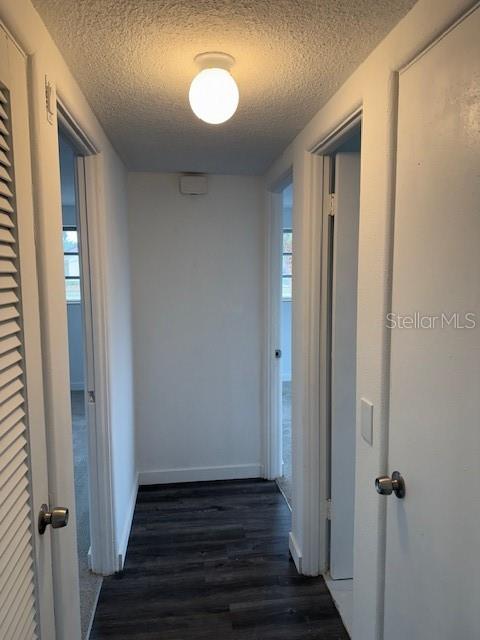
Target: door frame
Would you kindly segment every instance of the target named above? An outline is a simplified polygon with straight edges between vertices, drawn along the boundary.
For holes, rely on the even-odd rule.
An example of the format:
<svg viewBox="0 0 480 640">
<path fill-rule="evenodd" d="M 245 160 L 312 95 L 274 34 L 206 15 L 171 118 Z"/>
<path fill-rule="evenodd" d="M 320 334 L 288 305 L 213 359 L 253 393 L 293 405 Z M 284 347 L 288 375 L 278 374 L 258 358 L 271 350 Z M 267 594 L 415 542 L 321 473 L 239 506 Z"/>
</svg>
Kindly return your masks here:
<svg viewBox="0 0 480 640">
<path fill-rule="evenodd" d="M 82 264 L 83 321 L 85 334 L 85 392 L 87 396 L 93 391 L 94 402 L 88 402 L 88 433 L 90 525 L 90 538 L 91 542 L 89 562 L 92 572 L 102 575 L 109 575 L 119 569 L 115 548 L 112 445 L 107 370 L 108 359 L 104 283 L 104 254 L 101 241 L 105 239 L 105 231 L 99 214 L 98 199 L 99 195 L 97 149 L 73 118 L 59 96 L 57 96 L 57 113 L 58 125 L 78 153 L 76 171 L 77 216 L 81 242 Z"/>
<path fill-rule="evenodd" d="M 311 445 L 304 479 L 305 485 L 311 487 L 305 507 L 304 526 L 308 532 L 310 568 L 317 573 L 327 573 L 329 566 L 329 543 L 331 452 L 330 414 L 331 410 L 331 313 L 332 295 L 331 286 L 333 274 L 331 220 L 331 194 L 333 170 L 333 153 L 362 123 L 362 105 L 343 119 L 341 123 L 331 130 L 310 149 L 311 173 L 311 202 L 312 218 L 315 231 L 312 235 L 312 277 L 311 307 L 314 317 L 309 338 L 310 349 L 318 354 L 318 360 L 312 362 L 312 378 L 317 383 L 306 390 L 311 419 L 307 426 Z M 359 455 L 356 446 L 355 461 Z"/>
<path fill-rule="evenodd" d="M 275 350 L 280 348 L 281 338 L 281 267 L 282 245 L 283 211 L 282 191 L 293 182 L 292 168 L 290 167 L 267 189 L 266 218 L 265 277 L 266 281 L 265 346 L 265 373 L 264 377 L 265 417 L 264 475 L 267 479 L 274 480 L 282 475 L 282 448 L 281 425 L 282 412 L 281 377 L 281 359 L 275 357 Z"/>
</svg>

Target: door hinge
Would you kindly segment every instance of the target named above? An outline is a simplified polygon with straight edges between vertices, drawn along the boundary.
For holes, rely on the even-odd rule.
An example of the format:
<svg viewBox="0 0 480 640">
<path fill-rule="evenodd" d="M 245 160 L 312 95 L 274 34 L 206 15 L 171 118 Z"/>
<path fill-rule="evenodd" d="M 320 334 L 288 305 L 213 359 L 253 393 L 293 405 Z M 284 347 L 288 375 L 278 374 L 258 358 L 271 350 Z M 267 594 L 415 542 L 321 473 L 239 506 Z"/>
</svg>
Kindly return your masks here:
<svg viewBox="0 0 480 640">
<path fill-rule="evenodd" d="M 88 403 L 93 404 L 95 403 L 95 391 L 93 390 L 89 390 L 88 393 Z"/>
<path fill-rule="evenodd" d="M 54 119 L 56 102 L 55 91 L 54 85 L 49 81 L 47 76 L 45 76 L 45 96 L 46 114 L 48 123 L 52 125 L 54 124 Z"/>
<path fill-rule="evenodd" d="M 335 214 L 336 204 L 336 200 L 335 193 L 331 193 L 330 195 L 329 204 L 329 210 L 328 214 L 333 217 Z"/>
<path fill-rule="evenodd" d="M 326 502 L 326 518 L 329 520 L 331 520 L 331 509 L 332 503 L 331 499 L 327 499 Z"/>
</svg>

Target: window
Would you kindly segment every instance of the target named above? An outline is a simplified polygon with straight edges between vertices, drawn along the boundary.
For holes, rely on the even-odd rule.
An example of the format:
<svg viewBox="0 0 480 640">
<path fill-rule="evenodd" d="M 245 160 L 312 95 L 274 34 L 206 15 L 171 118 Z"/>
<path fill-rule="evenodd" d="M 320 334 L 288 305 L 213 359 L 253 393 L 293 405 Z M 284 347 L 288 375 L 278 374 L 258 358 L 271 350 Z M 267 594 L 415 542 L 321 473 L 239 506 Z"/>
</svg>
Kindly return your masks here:
<svg viewBox="0 0 480 640">
<path fill-rule="evenodd" d="M 282 299 L 287 300 L 292 300 L 292 229 L 283 229 L 283 244 L 282 267 Z"/>
<path fill-rule="evenodd" d="M 78 233 L 76 227 L 64 227 L 62 233 L 63 239 L 64 261 L 65 286 L 66 290 L 66 298 L 67 302 L 81 302 L 80 271 L 80 265 L 78 241 Z"/>
</svg>

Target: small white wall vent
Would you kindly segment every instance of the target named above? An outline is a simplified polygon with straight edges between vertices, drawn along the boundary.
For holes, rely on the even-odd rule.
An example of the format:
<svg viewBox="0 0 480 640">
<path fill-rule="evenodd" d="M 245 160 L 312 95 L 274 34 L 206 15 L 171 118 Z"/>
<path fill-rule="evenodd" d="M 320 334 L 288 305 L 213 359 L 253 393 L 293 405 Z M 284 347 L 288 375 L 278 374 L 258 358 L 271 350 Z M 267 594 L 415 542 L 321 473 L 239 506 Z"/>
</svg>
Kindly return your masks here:
<svg viewBox="0 0 480 640">
<path fill-rule="evenodd" d="M 203 195 L 208 193 L 208 183 L 206 175 L 184 175 L 180 177 L 179 185 L 181 193 L 187 195 Z"/>
</svg>

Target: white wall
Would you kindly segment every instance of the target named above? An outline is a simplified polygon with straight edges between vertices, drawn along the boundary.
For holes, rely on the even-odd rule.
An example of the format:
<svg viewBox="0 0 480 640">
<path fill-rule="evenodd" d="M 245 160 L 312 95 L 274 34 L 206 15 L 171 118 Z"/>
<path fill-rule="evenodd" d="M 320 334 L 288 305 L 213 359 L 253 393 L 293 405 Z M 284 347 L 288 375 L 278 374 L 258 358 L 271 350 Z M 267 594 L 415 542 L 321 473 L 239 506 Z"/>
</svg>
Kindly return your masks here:
<svg viewBox="0 0 480 640">
<path fill-rule="evenodd" d="M 261 476 L 261 362 L 263 343 L 263 298 L 264 230 L 262 184 L 260 179 L 252 177 L 209 176 L 208 196 L 188 196 L 179 194 L 177 174 L 130 173 L 128 183 L 132 276 L 137 452 L 141 483 Z"/>
<path fill-rule="evenodd" d="M 83 390 L 85 386 L 84 373 L 83 329 L 82 304 L 74 302 L 72 303 L 67 303 L 67 311 L 68 333 L 69 355 L 70 388 L 73 390 Z"/>
<path fill-rule="evenodd" d="M 313 352 L 309 340 L 319 312 L 315 305 L 319 278 L 319 250 L 311 240 L 319 226 L 312 200 L 312 176 L 316 166 L 310 150 L 319 144 L 349 116 L 361 107 L 363 112 L 361 178 L 358 301 L 357 402 L 364 396 L 374 404 L 373 446 L 369 446 L 359 435 L 357 406 L 357 461 L 355 486 L 356 498 L 353 637 L 357 640 L 370 640 L 382 638 L 385 511 L 385 502 L 374 491 L 373 479 L 389 471 L 387 457 L 389 341 L 385 325 L 385 314 L 389 310 L 393 211 L 397 72 L 440 34 L 473 3 L 469 0 L 420 0 L 302 131 L 266 174 L 265 183 L 269 189 L 293 166 L 294 186 L 294 246 L 293 381 L 292 385 L 294 484 L 293 534 L 305 571 L 314 573 L 319 571 L 318 552 L 310 543 L 310 498 L 319 500 L 312 483 L 318 478 L 319 451 L 313 446 L 318 440 L 318 412 L 314 411 L 316 398 L 309 403 L 304 390 L 312 387 L 318 374 L 317 353 Z"/>
<path fill-rule="evenodd" d="M 110 403 L 106 410 L 104 427 L 111 436 L 113 455 L 113 489 L 115 505 L 115 542 L 118 554 L 123 552 L 122 541 L 129 526 L 132 496 L 136 485 L 131 367 L 130 302 L 129 261 L 127 240 L 126 171 L 42 22 L 29 0 L 0 0 L 0 18 L 30 58 L 30 95 L 34 190 L 41 299 L 42 341 L 49 445 L 52 455 L 49 471 L 51 502 L 71 507 L 74 515 L 74 503 L 67 339 L 67 318 L 63 272 L 63 254 L 60 231 L 62 224 L 57 128 L 55 120 L 50 125 L 45 114 L 45 76 L 49 80 L 70 112 L 98 149 L 97 166 L 100 189 L 98 196 L 99 213 L 108 231 L 108 238 L 102 238 L 106 250 L 103 277 L 106 285 L 105 316 L 108 338 L 108 361 L 107 382 L 110 392 Z M 75 615 L 78 596 L 75 565 L 71 564 L 76 552 L 75 527 L 69 527 L 53 541 L 56 558 L 53 569 L 56 588 L 57 632 L 59 636 L 75 638 L 79 627 L 79 616 Z M 62 463 L 55 464 L 59 456 Z"/>
</svg>

